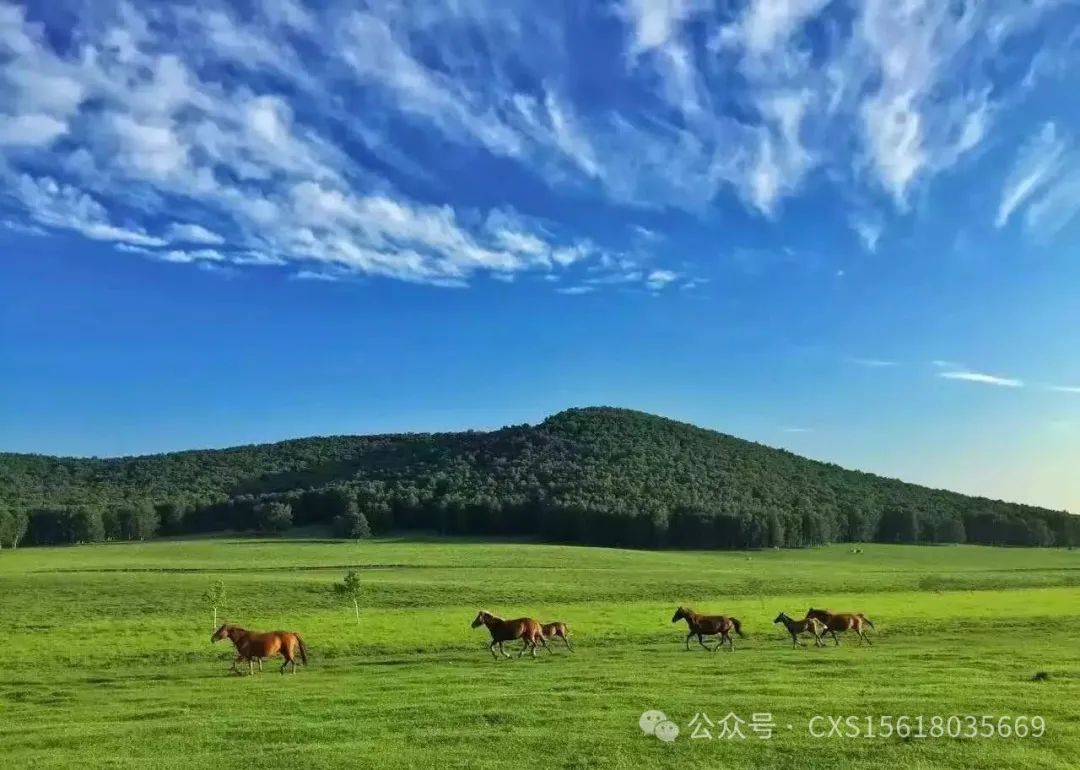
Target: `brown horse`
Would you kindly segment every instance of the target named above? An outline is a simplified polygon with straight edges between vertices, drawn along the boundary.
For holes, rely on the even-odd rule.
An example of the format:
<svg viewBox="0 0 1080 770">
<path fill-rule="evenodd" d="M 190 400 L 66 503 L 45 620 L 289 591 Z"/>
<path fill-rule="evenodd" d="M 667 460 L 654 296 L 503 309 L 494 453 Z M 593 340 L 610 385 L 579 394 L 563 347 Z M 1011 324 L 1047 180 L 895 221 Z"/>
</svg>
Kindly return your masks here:
<svg viewBox="0 0 1080 770">
<path fill-rule="evenodd" d="M 268 632 L 255 632 L 225 623 L 211 636 L 211 643 L 226 638 L 233 643 L 237 653 L 237 657 L 233 664 L 233 671 L 241 660 L 247 660 L 249 667 L 249 674 L 253 673 L 255 660 L 262 671 L 262 659 L 280 654 L 285 658 L 279 673 L 284 674 L 288 665 L 292 663 L 292 674 L 296 673 L 296 658 L 298 654 L 302 663 L 307 666 L 306 648 L 302 639 L 297 633 L 280 631 Z"/>
<path fill-rule="evenodd" d="M 797 638 L 800 633 L 811 633 L 815 639 L 815 645 L 819 647 L 824 646 L 822 637 L 826 629 L 825 624 L 815 617 L 808 617 L 801 620 L 794 620 L 781 611 L 773 623 L 783 623 L 792 639 L 793 647 L 797 647 L 799 643 Z"/>
<path fill-rule="evenodd" d="M 729 646 L 729 651 L 733 651 L 733 641 L 730 633 L 733 629 L 740 637 L 745 638 L 741 630 L 741 622 L 736 618 L 722 615 L 716 616 L 709 616 L 701 615 L 688 608 L 678 607 L 671 622 L 675 623 L 681 619 L 686 620 L 689 630 L 686 639 L 686 648 L 689 652 L 689 640 L 696 635 L 701 646 L 707 650 L 710 649 L 703 643 L 703 636 L 720 635 L 720 641 L 711 651 L 717 651 L 726 640 Z"/>
<path fill-rule="evenodd" d="M 840 645 L 836 632 L 854 631 L 860 639 L 860 646 L 864 640 L 868 644 L 872 644 L 863 629 L 864 624 L 874 629 L 873 623 L 862 613 L 838 613 L 825 609 L 808 608 L 806 618 L 815 618 L 823 623 L 827 631 L 831 634 L 835 644 Z"/>
<path fill-rule="evenodd" d="M 542 624 L 541 628 L 542 634 L 545 639 L 556 637 L 561 638 L 570 652 L 574 651 L 568 639 L 569 634 L 569 630 L 566 624 L 562 622 L 553 622 Z M 548 650 L 553 653 L 549 645 Z"/>
<path fill-rule="evenodd" d="M 494 658 L 498 659 L 494 649 L 497 644 L 500 651 L 506 658 L 510 657 L 503 648 L 503 642 L 522 639 L 524 643 L 518 655 L 519 659 L 527 649 L 531 650 L 531 654 L 535 658 L 537 642 L 548 648 L 541 624 L 532 618 L 522 618 L 507 620 L 481 609 L 471 624 L 472 629 L 483 625 L 487 627 L 492 639 L 489 648 Z"/>
</svg>

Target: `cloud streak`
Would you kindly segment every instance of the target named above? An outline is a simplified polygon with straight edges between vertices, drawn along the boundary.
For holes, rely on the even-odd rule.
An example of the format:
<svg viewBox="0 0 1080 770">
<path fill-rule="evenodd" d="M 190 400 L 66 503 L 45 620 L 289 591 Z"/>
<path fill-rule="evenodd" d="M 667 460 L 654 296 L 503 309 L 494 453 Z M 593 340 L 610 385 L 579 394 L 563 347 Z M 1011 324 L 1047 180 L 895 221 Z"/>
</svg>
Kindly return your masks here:
<svg viewBox="0 0 1080 770">
<path fill-rule="evenodd" d="M 1013 167 L 1004 184 L 994 225 L 1000 228 L 1006 224 L 1014 211 L 1023 204 L 1053 178 L 1060 168 L 1065 149 L 1065 143 L 1059 135 L 1054 123 L 1046 123 L 1039 132 L 1028 141 L 1019 151 Z"/>
<path fill-rule="evenodd" d="M 854 364 L 868 368 L 889 368 L 897 366 L 897 362 L 890 360 L 874 358 L 852 358 L 848 360 Z"/>
<path fill-rule="evenodd" d="M 1080 211 L 1080 153 L 1071 137 L 1065 134 L 1053 122 L 1048 122 L 1020 148 L 1002 188 L 995 226 L 1004 227 L 1015 212 L 1022 210 L 1025 232 L 1037 240 L 1048 240 L 1073 220 Z"/>
<path fill-rule="evenodd" d="M 1020 388 L 1024 387 L 1024 382 L 1015 378 L 1003 377 L 984 373 L 962 370 L 939 372 L 937 376 L 943 379 L 963 381 L 1009 388 Z"/>
</svg>

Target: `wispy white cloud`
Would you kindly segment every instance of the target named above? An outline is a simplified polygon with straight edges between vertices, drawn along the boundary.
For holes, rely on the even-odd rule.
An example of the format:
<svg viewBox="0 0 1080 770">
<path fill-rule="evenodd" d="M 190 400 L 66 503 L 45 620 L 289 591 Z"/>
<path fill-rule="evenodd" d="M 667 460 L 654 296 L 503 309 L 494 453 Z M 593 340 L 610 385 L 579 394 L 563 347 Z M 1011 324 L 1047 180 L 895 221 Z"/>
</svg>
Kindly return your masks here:
<svg viewBox="0 0 1080 770">
<path fill-rule="evenodd" d="M 1034 198 L 1026 209 L 1024 217 L 1025 231 L 1038 240 L 1048 240 L 1076 218 L 1080 210 L 1080 154 L 1074 152 L 1068 163 L 1057 176 L 1045 186 L 1041 194 Z"/>
<path fill-rule="evenodd" d="M 56 139 L 67 131 L 66 123 L 49 115 L 40 113 L 30 113 L 5 117 L 0 124 L 0 147 L 5 146 L 44 147 L 49 145 Z"/>
<path fill-rule="evenodd" d="M 0 183 L 28 223 L 151 248 L 216 246 L 230 262 L 251 251 L 316 269 L 324 265 L 410 281 L 459 286 L 477 273 L 570 272 L 601 261 L 610 249 L 577 232 L 530 221 L 492 230 L 484 204 L 449 206 L 457 179 L 441 179 L 425 160 L 449 146 L 535 177 L 554 189 L 613 204 L 702 211 L 728 194 L 763 216 L 772 217 L 814 177 L 872 196 L 880 189 L 903 208 L 914 186 L 953 165 L 981 143 L 1012 83 L 989 80 L 986 64 L 1004 45 L 1056 10 L 1052 4 L 869 0 L 842 8 L 825 0 L 752 0 L 722 15 L 706 0 L 626 0 L 611 6 L 564 9 L 477 0 L 416 4 L 389 0 L 359 7 L 277 0 L 240 9 L 212 0 L 199 5 L 72 2 L 73 29 L 49 29 L 19 6 L 0 3 Z M 583 98 L 581 46 L 574 28 L 584 22 L 621 26 L 622 56 L 588 62 L 616 87 L 596 98 Z M 1074 215 L 1072 176 L 1060 176 L 1026 199 L 1025 222 L 1032 229 L 1057 230 Z M 866 249 L 875 249 L 884 227 L 883 218 L 854 225 Z M 29 189 L 52 184 L 61 200 Z"/>
<path fill-rule="evenodd" d="M 859 358 L 857 357 L 849 359 L 850 362 L 857 365 L 869 368 L 883 368 L 894 367 L 898 365 L 897 362 L 890 360 L 874 358 Z"/>
<path fill-rule="evenodd" d="M 813 428 L 794 426 L 781 428 L 782 432 L 793 434 L 798 434 L 815 432 Z"/>
<path fill-rule="evenodd" d="M 341 280 L 343 276 L 341 274 L 323 271 L 311 270 L 300 270 L 292 275 L 292 279 L 304 281 L 329 282 L 337 282 Z"/>
<path fill-rule="evenodd" d="M 1024 387 L 1023 381 L 1017 379 L 976 372 L 961 370 L 940 371 L 937 376 L 944 379 L 966 381 L 1003 387 L 1016 388 Z"/>
<path fill-rule="evenodd" d="M 1055 392 L 1080 394 L 1080 386 L 1072 386 L 1052 385 L 1047 387 L 1048 389 Z"/>
<path fill-rule="evenodd" d="M 222 236 L 198 224 L 174 224 L 168 228 L 167 238 L 171 241 L 186 243 L 213 245 L 223 245 L 226 241 Z"/>
<path fill-rule="evenodd" d="M 21 8 L 0 4 L 0 103 L 17 113 L 1 120 L 3 144 L 16 145 L 20 154 L 0 155 L 0 191 L 25 213 L 26 222 L 146 249 L 148 257 L 177 262 L 227 261 L 238 267 L 303 262 L 312 273 L 333 268 L 443 286 L 463 286 L 476 272 L 564 271 L 591 260 L 598 263 L 607 250 L 585 238 L 520 217 L 506 217 L 498 229 L 483 212 L 410 198 L 356 160 L 322 124 L 340 119 L 346 127 L 359 121 L 342 111 L 331 83 L 389 95 L 388 111 L 425 120 L 464 143 L 478 142 L 492 153 L 512 158 L 555 153 L 588 173 L 590 149 L 569 107 L 550 89 L 541 97 L 531 123 L 513 103 L 503 100 L 499 109 L 467 80 L 421 63 L 409 25 L 432 23 L 441 35 L 471 36 L 478 25 L 490 32 L 500 27 L 513 40 L 529 34 L 517 17 L 477 6 L 464 8 L 454 24 L 441 25 L 443 11 L 407 13 L 388 4 L 379 11 L 347 14 L 326 46 L 327 83 L 310 77 L 292 44 L 295 36 L 316 35 L 320 26 L 303 6 L 278 0 L 245 17 L 211 2 L 197 14 L 183 7 L 86 6 L 67 48 L 56 50 L 40 24 L 29 21 Z M 277 93 L 260 93 L 261 79 L 236 76 L 236 68 L 270 72 L 287 87 Z M 46 155 L 43 149 L 62 135 L 65 146 Z M 364 142 L 379 131 L 366 127 L 355 139 Z M 187 221 L 168 222 L 181 209 Z"/>
<path fill-rule="evenodd" d="M 27 174 L 12 174 L 6 180 L 7 194 L 26 207 L 33 215 L 34 222 L 51 228 L 73 230 L 93 240 L 111 241 L 141 246 L 162 246 L 166 244 L 165 240 L 148 234 L 137 228 L 129 228 L 112 224 L 105 208 L 95 199 L 78 188 L 58 182 L 50 177 L 34 177 Z"/>
<path fill-rule="evenodd" d="M 668 270 L 659 269 L 651 271 L 646 278 L 646 287 L 654 291 L 662 289 L 672 282 L 677 280 L 679 276 L 676 272 Z"/>
<path fill-rule="evenodd" d="M 1043 125 L 1039 132 L 1028 141 L 1019 151 L 1013 166 L 1004 183 L 995 221 L 996 227 L 1002 227 L 1007 223 L 1013 212 L 1048 183 L 1060 170 L 1066 147 L 1065 142 L 1057 130 L 1055 124 L 1051 122 Z"/>
<path fill-rule="evenodd" d="M 1044 124 L 1020 149 L 1002 188 L 995 225 L 1002 228 L 1014 214 L 1022 210 L 1025 234 L 1038 241 L 1048 241 L 1080 214 L 1080 151 L 1074 139 L 1052 122 Z"/>
<path fill-rule="evenodd" d="M 884 229 L 884 225 L 879 217 L 861 216 L 854 216 L 851 221 L 851 225 L 858 236 L 865 250 L 872 253 L 876 252 L 878 244 Z"/>
<path fill-rule="evenodd" d="M 594 287 L 590 285 L 574 285 L 576 286 L 561 287 L 554 289 L 558 293 L 568 295 L 582 295 L 591 293 L 595 291 Z"/>
</svg>

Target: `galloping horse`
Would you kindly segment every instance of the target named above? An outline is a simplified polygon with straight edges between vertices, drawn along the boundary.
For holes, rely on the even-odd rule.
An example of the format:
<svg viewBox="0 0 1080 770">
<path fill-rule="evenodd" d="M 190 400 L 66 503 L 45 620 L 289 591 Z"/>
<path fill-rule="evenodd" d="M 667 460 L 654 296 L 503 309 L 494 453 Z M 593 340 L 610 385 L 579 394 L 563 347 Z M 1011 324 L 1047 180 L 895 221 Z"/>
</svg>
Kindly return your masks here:
<svg viewBox="0 0 1080 770">
<path fill-rule="evenodd" d="M 307 665 L 306 648 L 302 639 L 297 633 L 280 631 L 268 632 L 255 632 L 225 623 L 211 637 L 211 643 L 227 637 L 233 644 L 237 653 L 237 657 L 233 664 L 233 670 L 236 670 L 236 664 L 242 660 L 247 660 L 249 667 L 249 674 L 253 673 L 254 663 L 257 659 L 261 671 L 263 658 L 281 655 L 285 658 L 279 673 L 284 674 L 288 665 L 292 663 L 292 674 L 296 673 L 296 658 L 298 653 L 302 664 Z"/>
<path fill-rule="evenodd" d="M 868 644 L 872 644 L 863 630 L 864 624 L 874 629 L 873 623 L 861 613 L 836 613 L 826 609 L 808 608 L 806 618 L 815 618 L 823 623 L 838 647 L 839 642 L 836 632 L 855 631 L 860 640 L 860 646 L 864 640 Z"/>
<path fill-rule="evenodd" d="M 542 624 L 541 629 L 544 638 L 558 637 L 562 639 L 570 652 L 574 651 L 568 639 L 569 634 L 569 630 L 566 624 L 562 622 L 552 622 L 550 623 Z M 548 649 L 553 654 L 550 646 L 545 645 Z"/>
<path fill-rule="evenodd" d="M 686 620 L 689 630 L 686 639 L 686 648 L 688 652 L 690 638 L 696 635 L 701 646 L 707 650 L 710 649 L 703 643 L 703 636 L 720 635 L 720 641 L 711 651 L 717 651 L 726 640 L 729 646 L 729 651 L 733 651 L 733 641 L 729 633 L 733 630 L 741 637 L 745 638 L 741 630 L 740 621 L 736 618 L 722 615 L 716 616 L 709 616 L 701 615 L 688 608 L 678 607 L 671 622 L 675 623 L 681 619 Z"/>
<path fill-rule="evenodd" d="M 506 658 L 510 657 L 503 648 L 503 642 L 522 639 L 524 644 L 519 653 L 519 659 L 528 648 L 534 658 L 536 654 L 536 647 L 538 642 L 546 648 L 548 647 L 541 625 L 538 621 L 530 618 L 522 618 L 507 620 L 481 609 L 471 624 L 472 629 L 483 625 L 487 627 L 492 639 L 489 648 L 494 658 L 498 659 L 494 649 L 497 644 L 500 651 Z"/>
<path fill-rule="evenodd" d="M 799 633 L 811 633 L 815 639 L 815 645 L 819 647 L 824 646 L 822 636 L 826 629 L 825 624 L 815 617 L 807 617 L 802 620 L 794 620 L 781 611 L 773 623 L 783 623 L 788 632 L 791 636 L 794 648 L 799 645 L 797 637 Z"/>
</svg>

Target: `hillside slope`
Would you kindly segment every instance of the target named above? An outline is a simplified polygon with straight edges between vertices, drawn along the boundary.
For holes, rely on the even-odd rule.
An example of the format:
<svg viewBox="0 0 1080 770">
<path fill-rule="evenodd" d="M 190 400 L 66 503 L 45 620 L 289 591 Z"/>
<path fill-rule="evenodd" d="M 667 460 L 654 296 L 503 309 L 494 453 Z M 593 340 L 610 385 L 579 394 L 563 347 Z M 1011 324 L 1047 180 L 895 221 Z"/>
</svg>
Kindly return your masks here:
<svg viewBox="0 0 1080 770">
<path fill-rule="evenodd" d="M 324 437 L 232 448 L 113 459 L 79 459 L 0 453 L 0 509 L 30 513 L 29 542 L 59 542 L 148 536 L 147 528 L 123 523 L 139 516 L 160 518 L 160 532 L 264 528 L 329 521 L 360 510 L 375 529 L 425 528 L 454 533 L 539 535 L 547 540 L 633 546 L 731 547 L 800 546 L 834 541 L 971 542 L 1035 545 L 1080 544 L 1079 519 L 1065 513 L 929 489 L 802 458 L 797 455 L 641 412 L 607 407 L 566 410 L 535 426 L 513 426 L 490 432 Z M 289 510 L 266 519 L 268 502 L 287 503 Z"/>
</svg>

